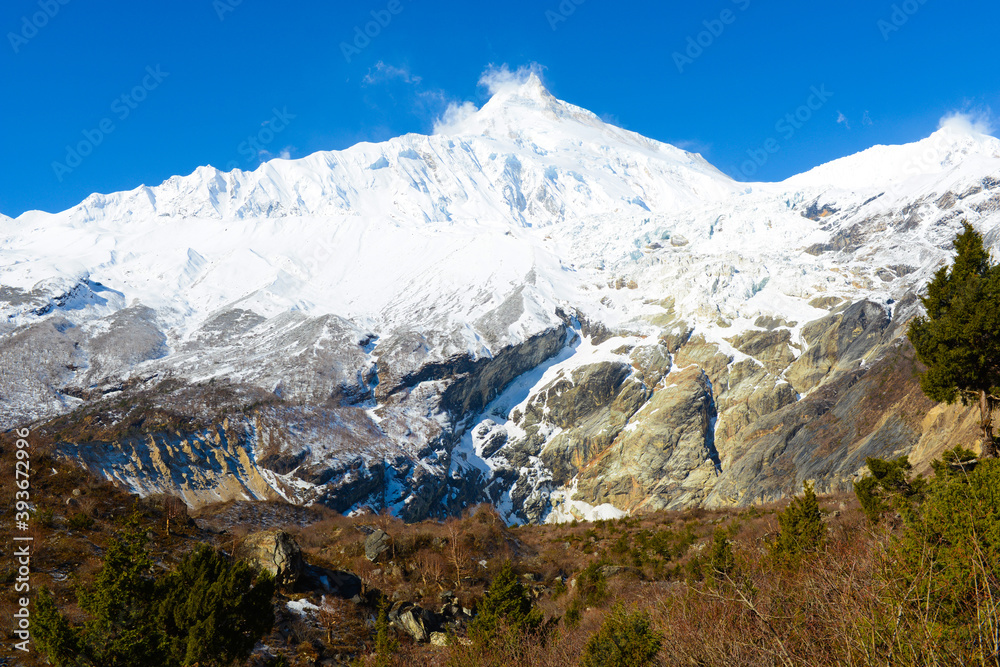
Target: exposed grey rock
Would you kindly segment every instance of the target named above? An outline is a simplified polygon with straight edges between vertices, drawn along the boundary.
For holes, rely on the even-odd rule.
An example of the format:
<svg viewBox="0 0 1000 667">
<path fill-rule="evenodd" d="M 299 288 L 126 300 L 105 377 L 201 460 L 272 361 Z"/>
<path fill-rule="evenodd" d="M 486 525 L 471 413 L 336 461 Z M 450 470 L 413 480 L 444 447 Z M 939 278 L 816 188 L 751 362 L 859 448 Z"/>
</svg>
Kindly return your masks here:
<svg viewBox="0 0 1000 667">
<path fill-rule="evenodd" d="M 398 626 L 410 635 L 415 641 L 423 643 L 427 642 L 430 637 L 428 630 L 425 626 L 422 618 L 416 613 L 414 609 L 409 609 L 399 615 L 397 622 Z"/>
<path fill-rule="evenodd" d="M 234 555 L 238 559 L 246 560 L 252 564 L 272 574 L 279 586 L 289 588 L 295 585 L 303 571 L 303 563 L 301 549 L 292 536 L 283 531 L 274 530 L 253 533 L 245 537 L 237 548 Z"/>
<path fill-rule="evenodd" d="M 842 312 L 836 313 L 802 327 L 802 337 L 809 346 L 788 369 L 786 376 L 799 393 L 803 393 L 815 387 L 834 370 L 845 370 L 855 365 L 882 340 L 882 335 L 889 325 L 891 319 L 883 306 L 867 301 L 863 301 L 854 304 Z"/>
<path fill-rule="evenodd" d="M 791 339 L 790 331 L 786 329 L 772 329 L 765 331 L 748 331 L 730 340 L 735 348 L 759 361 L 772 373 L 779 374 L 795 360 L 795 355 L 790 345 Z"/>
<path fill-rule="evenodd" d="M 431 633 L 439 629 L 442 620 L 436 613 L 409 602 L 404 601 L 394 603 L 387 614 L 390 623 L 408 634 L 417 642 L 425 643 L 431 640 Z"/>
<path fill-rule="evenodd" d="M 388 551 L 391 547 L 391 538 L 384 530 L 377 529 L 366 538 L 364 543 L 365 555 L 368 560 L 372 562 L 376 562 L 382 554 Z"/>
<path fill-rule="evenodd" d="M 716 414 L 707 377 L 699 368 L 689 368 L 671 375 L 671 384 L 655 392 L 650 400 L 635 414 L 636 428 L 622 434 L 609 449 L 580 472 L 578 498 L 594 505 L 609 503 L 621 508 L 634 509 L 660 509 L 683 506 L 705 495 L 715 474 L 717 456 L 709 425 Z"/>
</svg>

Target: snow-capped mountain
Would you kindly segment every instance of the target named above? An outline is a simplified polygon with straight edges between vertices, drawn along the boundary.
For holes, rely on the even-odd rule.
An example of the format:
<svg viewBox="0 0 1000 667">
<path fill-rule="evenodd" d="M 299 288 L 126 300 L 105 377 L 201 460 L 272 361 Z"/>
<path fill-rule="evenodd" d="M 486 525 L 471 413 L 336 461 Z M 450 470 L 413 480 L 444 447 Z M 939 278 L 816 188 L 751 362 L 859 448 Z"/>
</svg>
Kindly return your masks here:
<svg viewBox="0 0 1000 667">
<path fill-rule="evenodd" d="M 143 493 L 175 491 L 194 504 L 230 497 L 283 497 L 296 502 L 323 502 L 342 511 L 386 505 L 407 518 L 446 514 L 474 502 L 496 502 L 512 521 L 547 520 L 697 504 L 745 503 L 781 496 L 811 478 L 827 489 L 846 485 L 868 456 L 928 451 L 962 431 L 961 412 L 932 407 L 915 388 L 903 325 L 918 310 L 914 295 L 947 257 L 960 220 L 968 219 L 997 244 L 1000 198 L 1000 141 L 951 124 L 915 145 L 876 147 L 778 183 L 738 184 L 698 156 L 604 123 L 587 110 L 554 99 L 533 76 L 431 136 L 414 135 L 225 173 L 207 166 L 154 187 L 91 197 L 69 211 L 0 218 L 0 420 L 5 428 L 33 421 L 64 453 Z M 908 409 L 931 410 L 954 427 L 930 429 Z M 897 395 L 871 393 L 889 381 Z"/>
</svg>

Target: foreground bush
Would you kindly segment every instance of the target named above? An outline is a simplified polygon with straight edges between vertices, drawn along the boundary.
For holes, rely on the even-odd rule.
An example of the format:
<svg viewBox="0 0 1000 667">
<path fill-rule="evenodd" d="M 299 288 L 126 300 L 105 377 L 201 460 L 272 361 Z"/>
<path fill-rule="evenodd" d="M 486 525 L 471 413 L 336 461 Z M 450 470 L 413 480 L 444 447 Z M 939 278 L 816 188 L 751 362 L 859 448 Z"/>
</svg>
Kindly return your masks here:
<svg viewBox="0 0 1000 667">
<path fill-rule="evenodd" d="M 43 588 L 38 597 L 34 630 L 38 647 L 56 666 L 133 667 L 220 666 L 247 659 L 259 639 L 270 630 L 273 622 L 272 600 L 274 580 L 241 562 L 232 564 L 221 554 L 205 544 L 187 556 L 175 571 L 156 579 L 150 575 L 152 564 L 142 532 L 135 523 L 110 540 L 102 567 L 90 587 L 77 590 L 78 605 L 89 616 L 83 624 L 74 627 L 58 609 L 51 594 Z"/>
<path fill-rule="evenodd" d="M 806 555 L 816 553 L 825 543 L 827 530 L 822 518 L 817 497 L 811 484 L 805 484 L 803 497 L 794 497 L 787 508 L 778 515 L 780 530 L 778 537 L 772 546 L 772 552 L 776 559 L 787 564 L 795 563 Z"/>
<path fill-rule="evenodd" d="M 928 492 L 917 517 L 907 525 L 895 551 L 901 570 L 896 593 L 905 612 L 903 633 L 911 647 L 916 662 L 922 661 L 957 664 L 997 664 L 1000 659 L 1000 461 L 994 459 L 978 463 L 972 471 L 958 474 L 941 474 L 930 483 Z"/>
<path fill-rule="evenodd" d="M 510 561 L 505 561 L 483 598 L 478 605 L 476 617 L 469 626 L 469 638 L 480 648 L 498 644 L 507 645 L 514 645 L 519 637 L 539 632 L 543 622 L 543 614 L 535 608 L 530 594 L 518 580 Z"/>
<path fill-rule="evenodd" d="M 582 667 L 643 667 L 653 664 L 662 644 L 662 635 L 652 628 L 649 614 L 638 610 L 629 610 L 619 604 L 614 607 L 598 632 L 589 639 L 584 648 L 581 663 Z"/>
</svg>

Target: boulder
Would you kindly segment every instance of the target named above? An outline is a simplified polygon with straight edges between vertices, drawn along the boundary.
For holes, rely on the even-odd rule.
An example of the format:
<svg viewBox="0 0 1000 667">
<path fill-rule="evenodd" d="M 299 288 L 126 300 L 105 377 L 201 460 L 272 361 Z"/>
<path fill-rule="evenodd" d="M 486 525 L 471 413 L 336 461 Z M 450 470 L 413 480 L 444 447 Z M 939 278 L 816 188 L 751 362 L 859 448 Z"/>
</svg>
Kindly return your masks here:
<svg viewBox="0 0 1000 667">
<path fill-rule="evenodd" d="M 397 602 L 392 607 L 387 615 L 391 624 L 410 635 L 416 642 L 425 643 L 430 640 L 432 632 L 440 628 L 441 620 L 434 612 L 409 602 Z"/>
<path fill-rule="evenodd" d="M 273 575 L 278 586 L 285 588 L 294 586 L 303 571 L 303 561 L 300 548 L 291 535 L 278 529 L 253 533 L 244 538 L 235 551 L 235 558 L 245 560 L 265 571 Z"/>
<path fill-rule="evenodd" d="M 429 641 L 430 635 L 424 623 L 422 616 L 413 609 L 409 609 L 398 616 L 397 624 L 416 641 L 421 643 Z"/>
<path fill-rule="evenodd" d="M 391 538 L 384 530 L 377 529 L 366 538 L 364 545 L 366 558 L 372 562 L 376 562 L 380 556 L 390 549 L 391 543 Z"/>
</svg>

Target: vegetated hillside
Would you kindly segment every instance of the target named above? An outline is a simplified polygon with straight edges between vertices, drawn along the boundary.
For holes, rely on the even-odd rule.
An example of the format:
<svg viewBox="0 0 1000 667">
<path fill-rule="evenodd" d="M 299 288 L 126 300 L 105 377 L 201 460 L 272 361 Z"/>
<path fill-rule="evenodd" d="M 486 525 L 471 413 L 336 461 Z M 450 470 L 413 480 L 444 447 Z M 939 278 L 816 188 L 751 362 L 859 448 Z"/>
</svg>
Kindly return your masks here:
<svg viewBox="0 0 1000 667">
<path fill-rule="evenodd" d="M 434 136 L 413 135 L 226 173 L 207 167 L 152 187 L 91 197 L 68 211 L 0 220 L 0 428 L 28 425 L 59 440 L 59 454 L 143 494 L 174 493 L 195 508 L 234 498 L 319 503 L 339 512 L 384 508 L 409 521 L 456 515 L 482 502 L 494 505 L 509 524 L 616 516 L 641 510 L 742 506 L 781 499 L 812 478 L 822 492 L 848 491 L 867 459 L 916 452 L 923 461 L 967 437 L 965 413 L 934 408 L 918 398 L 904 325 L 920 311 L 916 296 L 951 252 L 950 240 L 966 218 L 997 248 L 1000 240 L 1000 141 L 950 124 L 913 145 L 877 147 L 779 183 L 737 183 L 694 154 L 609 125 L 584 109 L 556 100 L 535 77 L 503 89 L 474 115 Z"/>
<path fill-rule="evenodd" d="M 869 523 L 852 494 L 820 497 L 817 540 L 806 540 L 809 509 L 797 499 L 779 522 L 785 503 L 745 509 L 664 511 L 591 523 L 508 527 L 494 509 L 485 505 L 446 521 L 405 524 L 389 515 L 340 516 L 323 507 L 304 508 L 281 502 L 240 501 L 208 506 L 190 516 L 175 499 L 140 499 L 51 457 L 41 445 L 33 452 L 32 587 L 48 586 L 71 621 L 83 620 L 72 593 L 77 584 L 87 585 L 101 566 L 104 548 L 127 516 L 138 516 L 145 527 L 156 574 L 170 570 L 202 541 L 231 553 L 260 538 L 258 531 L 279 529 L 294 538 L 303 558 L 275 598 L 276 623 L 250 659 L 253 665 L 393 664 L 398 665 L 578 665 L 602 624 L 625 613 L 646 613 L 651 634 L 659 637 L 658 664 L 797 665 L 871 664 L 925 664 L 911 656 L 887 657 L 907 641 L 924 657 L 937 640 L 920 632 L 949 634 L 900 588 L 918 569 L 895 546 L 904 529 L 895 509 L 878 523 Z M 533 635 L 517 625 L 490 626 L 495 636 L 512 640 L 469 643 L 475 620 L 485 612 L 484 594 L 502 575 L 508 561 L 525 596 L 546 620 Z M 10 499 L 3 499 L 3 580 L 11 582 Z M 8 634 L 0 658 L 16 665 L 45 665 L 39 655 L 12 653 Z M 0 614 L 9 619 L 17 604 L 11 586 L 5 586 Z M 981 572 L 983 589 L 997 590 L 995 562 Z M 3 467 L 13 466 L 13 449 L 5 439 L 0 458 Z M 929 599 L 936 609 L 943 603 L 947 586 Z M 997 608 L 980 610 L 995 621 Z M 891 505 L 893 495 L 878 495 Z"/>
</svg>

